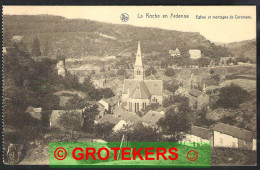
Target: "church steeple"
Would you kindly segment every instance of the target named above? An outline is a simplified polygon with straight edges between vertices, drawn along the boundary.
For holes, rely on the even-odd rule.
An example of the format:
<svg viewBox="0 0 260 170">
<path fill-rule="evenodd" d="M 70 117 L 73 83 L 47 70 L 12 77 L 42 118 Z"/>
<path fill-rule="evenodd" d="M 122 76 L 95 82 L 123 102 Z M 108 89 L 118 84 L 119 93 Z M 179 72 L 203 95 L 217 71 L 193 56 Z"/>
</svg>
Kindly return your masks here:
<svg viewBox="0 0 260 170">
<path fill-rule="evenodd" d="M 142 62 L 141 49 L 140 44 L 140 40 L 138 43 L 138 47 L 137 51 L 135 64 L 134 71 L 134 79 L 136 79 L 143 80 L 144 78 L 144 71 Z"/>
<path fill-rule="evenodd" d="M 142 58 L 141 53 L 140 40 L 138 43 L 138 47 L 137 51 L 136 58 L 135 66 L 142 66 Z"/>
</svg>

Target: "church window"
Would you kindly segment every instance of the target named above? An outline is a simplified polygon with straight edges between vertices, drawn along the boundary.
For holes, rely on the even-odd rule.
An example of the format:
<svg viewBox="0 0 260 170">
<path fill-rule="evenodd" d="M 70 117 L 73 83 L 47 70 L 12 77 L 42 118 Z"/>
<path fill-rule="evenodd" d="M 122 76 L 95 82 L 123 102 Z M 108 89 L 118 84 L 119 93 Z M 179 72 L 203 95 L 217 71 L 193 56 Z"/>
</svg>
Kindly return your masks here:
<svg viewBox="0 0 260 170">
<path fill-rule="evenodd" d="M 132 102 L 129 102 L 129 111 L 132 112 Z"/>
<path fill-rule="evenodd" d="M 136 112 L 140 111 L 139 110 L 139 103 L 137 103 L 137 108 Z"/>
</svg>

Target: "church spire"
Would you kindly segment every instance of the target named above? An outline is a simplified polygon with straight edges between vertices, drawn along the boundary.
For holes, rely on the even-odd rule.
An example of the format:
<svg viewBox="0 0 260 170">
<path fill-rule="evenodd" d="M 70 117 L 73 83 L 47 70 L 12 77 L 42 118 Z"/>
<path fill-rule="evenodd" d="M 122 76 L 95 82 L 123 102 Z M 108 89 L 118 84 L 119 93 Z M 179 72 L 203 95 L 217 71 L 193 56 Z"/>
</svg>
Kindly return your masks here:
<svg viewBox="0 0 260 170">
<path fill-rule="evenodd" d="M 134 69 L 134 79 L 143 80 L 144 78 L 144 72 L 142 60 L 141 51 L 140 42 L 138 42 L 138 47 L 137 51 L 135 64 Z"/>
<path fill-rule="evenodd" d="M 136 56 L 136 60 L 135 65 L 138 66 L 143 66 L 142 62 L 141 49 L 140 45 L 140 41 L 138 41 L 138 47 Z"/>
</svg>

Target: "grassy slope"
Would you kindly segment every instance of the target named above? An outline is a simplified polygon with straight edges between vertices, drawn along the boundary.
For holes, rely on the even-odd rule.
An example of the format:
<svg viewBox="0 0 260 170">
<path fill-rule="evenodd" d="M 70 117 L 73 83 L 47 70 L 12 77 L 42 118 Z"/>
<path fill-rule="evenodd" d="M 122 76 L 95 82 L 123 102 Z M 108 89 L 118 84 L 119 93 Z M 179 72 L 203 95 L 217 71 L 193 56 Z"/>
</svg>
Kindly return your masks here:
<svg viewBox="0 0 260 170">
<path fill-rule="evenodd" d="M 94 56 L 117 55 L 126 49 L 131 53 L 136 53 L 137 41 L 140 40 L 142 45 L 142 50 L 143 54 L 151 54 L 154 52 L 158 52 L 162 55 L 167 54 L 169 49 L 179 48 L 181 52 L 186 52 L 192 48 L 205 48 L 204 53 L 212 54 L 217 50 L 220 52 L 226 51 L 217 46 L 198 33 L 174 31 L 144 27 L 138 27 L 127 25 L 118 25 L 80 19 L 67 19 L 62 17 L 46 15 L 30 16 L 15 16 L 5 15 L 3 18 L 4 22 L 3 26 L 6 34 L 6 30 L 11 35 L 21 35 L 23 36 L 29 50 L 31 50 L 33 39 L 36 35 L 39 39 L 42 52 L 48 43 L 50 48 L 50 53 L 54 56 L 60 52 L 58 51 L 63 51 L 66 57 Z M 116 39 L 107 38 L 107 36 L 113 37 Z"/>
</svg>

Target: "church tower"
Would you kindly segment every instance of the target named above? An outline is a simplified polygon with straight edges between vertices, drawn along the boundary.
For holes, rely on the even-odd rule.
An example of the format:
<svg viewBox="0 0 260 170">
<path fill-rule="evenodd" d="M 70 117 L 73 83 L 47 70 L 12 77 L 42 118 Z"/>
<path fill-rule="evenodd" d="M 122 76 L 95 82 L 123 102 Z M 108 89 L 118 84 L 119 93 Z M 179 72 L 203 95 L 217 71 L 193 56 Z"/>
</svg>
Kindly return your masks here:
<svg viewBox="0 0 260 170">
<path fill-rule="evenodd" d="M 144 80 L 144 70 L 143 66 L 142 61 L 141 51 L 140 42 L 138 42 L 138 47 L 137 51 L 135 64 L 134 69 L 134 79 L 140 80 Z"/>
</svg>

